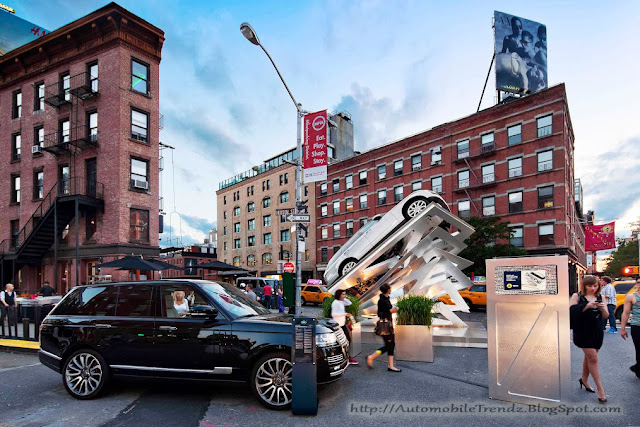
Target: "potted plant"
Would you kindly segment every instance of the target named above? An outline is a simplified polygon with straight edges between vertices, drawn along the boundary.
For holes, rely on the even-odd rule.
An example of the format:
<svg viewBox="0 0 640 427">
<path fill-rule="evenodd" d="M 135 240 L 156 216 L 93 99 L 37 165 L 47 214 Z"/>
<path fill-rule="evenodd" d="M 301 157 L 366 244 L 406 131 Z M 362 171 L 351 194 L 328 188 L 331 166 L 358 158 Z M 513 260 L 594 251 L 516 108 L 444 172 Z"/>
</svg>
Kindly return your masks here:
<svg viewBox="0 0 640 427">
<path fill-rule="evenodd" d="M 350 354 L 353 357 L 361 352 L 361 313 L 360 302 L 358 298 L 347 294 L 346 297 L 351 302 L 350 306 L 345 307 L 345 311 L 350 314 L 355 321 L 352 325 Z M 324 300 L 322 304 L 322 313 L 324 318 L 330 318 L 331 305 L 336 298 L 332 297 Z"/>
<path fill-rule="evenodd" d="M 396 344 L 395 354 L 398 360 L 413 361 L 434 362 L 434 357 L 432 331 L 431 327 L 433 318 L 433 308 L 438 301 L 427 297 L 423 295 L 415 295 L 409 294 L 399 299 L 396 305 L 398 309 L 396 327 L 395 326 Z"/>
</svg>

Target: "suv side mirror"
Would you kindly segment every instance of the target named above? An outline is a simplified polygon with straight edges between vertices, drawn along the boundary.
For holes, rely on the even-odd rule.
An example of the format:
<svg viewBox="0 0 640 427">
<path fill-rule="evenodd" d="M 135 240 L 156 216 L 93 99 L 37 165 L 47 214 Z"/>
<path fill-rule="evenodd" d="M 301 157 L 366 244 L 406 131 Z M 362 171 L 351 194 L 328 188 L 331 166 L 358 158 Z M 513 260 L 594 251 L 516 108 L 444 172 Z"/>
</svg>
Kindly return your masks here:
<svg viewBox="0 0 640 427">
<path fill-rule="evenodd" d="M 189 312 L 190 317 L 194 318 L 215 319 L 219 313 L 217 309 L 211 306 L 202 305 L 198 305 L 191 308 Z"/>
</svg>

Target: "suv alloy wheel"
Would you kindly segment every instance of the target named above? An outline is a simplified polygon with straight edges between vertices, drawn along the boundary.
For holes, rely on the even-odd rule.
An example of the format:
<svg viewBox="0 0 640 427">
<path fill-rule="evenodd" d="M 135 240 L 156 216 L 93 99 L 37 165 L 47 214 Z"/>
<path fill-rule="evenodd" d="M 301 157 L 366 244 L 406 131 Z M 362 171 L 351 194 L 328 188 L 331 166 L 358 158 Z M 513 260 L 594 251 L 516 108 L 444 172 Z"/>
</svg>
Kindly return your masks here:
<svg viewBox="0 0 640 427">
<path fill-rule="evenodd" d="M 95 398 L 99 395 L 107 381 L 109 373 L 108 368 L 104 360 L 100 354 L 93 350 L 87 349 L 82 349 L 71 354 L 64 364 L 63 375 L 63 383 L 67 392 L 77 399 L 86 400 Z"/>
<path fill-rule="evenodd" d="M 264 356 L 258 360 L 253 369 L 251 377 L 251 385 L 261 403 L 268 408 L 281 410 L 290 407 L 292 396 L 292 365 L 290 361 L 290 355 L 284 352 L 275 352 Z"/>
</svg>

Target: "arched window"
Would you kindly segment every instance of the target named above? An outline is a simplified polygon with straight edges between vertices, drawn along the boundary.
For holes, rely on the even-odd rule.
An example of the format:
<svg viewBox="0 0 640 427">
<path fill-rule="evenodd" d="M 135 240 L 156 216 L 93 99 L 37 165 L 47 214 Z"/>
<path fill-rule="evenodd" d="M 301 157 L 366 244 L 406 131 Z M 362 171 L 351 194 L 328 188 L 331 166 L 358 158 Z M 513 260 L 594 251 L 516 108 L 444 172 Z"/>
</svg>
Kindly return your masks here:
<svg viewBox="0 0 640 427">
<path fill-rule="evenodd" d="M 247 265 L 250 266 L 255 266 L 257 262 L 256 261 L 256 256 L 254 255 L 248 255 L 247 258 Z"/>
<path fill-rule="evenodd" d="M 292 255 L 291 252 L 287 251 L 284 251 L 283 254 L 283 260 L 290 261 L 292 259 Z"/>
<path fill-rule="evenodd" d="M 241 257 L 239 256 L 237 256 L 233 258 L 233 265 L 237 267 L 239 267 L 241 264 Z"/>
<path fill-rule="evenodd" d="M 266 253 L 262 254 L 262 264 L 265 265 L 271 265 L 272 263 L 272 254 L 270 253 Z"/>
</svg>

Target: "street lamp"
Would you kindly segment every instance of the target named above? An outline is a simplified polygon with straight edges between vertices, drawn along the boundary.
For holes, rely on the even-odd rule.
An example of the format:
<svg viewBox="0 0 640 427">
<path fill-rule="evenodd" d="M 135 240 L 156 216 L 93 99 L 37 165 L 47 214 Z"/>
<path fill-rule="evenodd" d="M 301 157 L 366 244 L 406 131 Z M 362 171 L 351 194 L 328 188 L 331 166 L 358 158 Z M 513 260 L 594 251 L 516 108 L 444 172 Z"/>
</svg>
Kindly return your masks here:
<svg viewBox="0 0 640 427">
<path fill-rule="evenodd" d="M 300 214 L 302 206 L 302 149 L 301 144 L 302 119 L 306 112 L 302 109 L 302 105 L 296 101 L 279 71 L 274 61 L 259 40 L 256 33 L 249 23 L 241 23 L 240 30 L 244 37 L 253 44 L 259 46 L 267 56 L 272 64 L 295 106 L 297 111 L 297 152 L 296 173 L 296 203 L 295 212 Z M 301 281 L 302 257 L 299 248 L 299 244 L 302 237 L 302 229 L 299 223 L 296 223 L 295 243 L 296 259 L 296 275 L 295 298 L 295 314 L 301 314 Z"/>
</svg>

